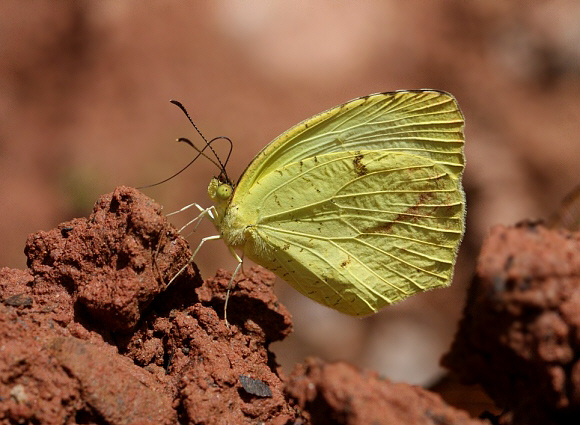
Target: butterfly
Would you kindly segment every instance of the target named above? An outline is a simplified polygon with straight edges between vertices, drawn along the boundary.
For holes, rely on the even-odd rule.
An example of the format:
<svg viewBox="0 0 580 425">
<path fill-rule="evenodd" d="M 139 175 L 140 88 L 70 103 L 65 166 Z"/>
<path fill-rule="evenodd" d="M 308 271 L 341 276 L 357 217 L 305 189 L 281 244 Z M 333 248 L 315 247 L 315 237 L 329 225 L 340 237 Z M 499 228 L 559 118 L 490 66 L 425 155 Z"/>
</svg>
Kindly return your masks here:
<svg viewBox="0 0 580 425">
<path fill-rule="evenodd" d="M 353 316 L 363 316 L 422 291 L 450 285 L 459 246 L 464 233 L 466 204 L 461 180 L 465 164 L 464 149 L 464 119 L 454 96 L 434 89 L 379 93 L 355 99 L 316 115 L 296 125 L 272 141 L 252 160 L 236 184 L 231 183 L 224 171 L 212 179 L 207 190 L 215 205 L 206 210 L 195 204 L 214 224 L 220 234 L 201 240 L 223 239 L 239 262 L 234 275 L 240 270 L 242 260 L 237 252 L 270 270 L 306 296 L 324 305 Z"/>
</svg>

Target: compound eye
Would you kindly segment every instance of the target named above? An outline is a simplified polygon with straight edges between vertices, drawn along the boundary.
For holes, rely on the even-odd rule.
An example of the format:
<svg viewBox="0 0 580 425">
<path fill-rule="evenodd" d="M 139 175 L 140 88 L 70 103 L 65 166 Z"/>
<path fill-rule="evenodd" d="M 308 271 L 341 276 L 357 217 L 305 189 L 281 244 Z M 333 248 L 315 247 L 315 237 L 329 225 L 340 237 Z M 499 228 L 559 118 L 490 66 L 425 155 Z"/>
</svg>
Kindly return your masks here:
<svg viewBox="0 0 580 425">
<path fill-rule="evenodd" d="M 217 189 L 217 196 L 218 198 L 223 200 L 227 200 L 231 197 L 233 190 L 232 186 L 228 184 L 221 184 Z"/>
</svg>

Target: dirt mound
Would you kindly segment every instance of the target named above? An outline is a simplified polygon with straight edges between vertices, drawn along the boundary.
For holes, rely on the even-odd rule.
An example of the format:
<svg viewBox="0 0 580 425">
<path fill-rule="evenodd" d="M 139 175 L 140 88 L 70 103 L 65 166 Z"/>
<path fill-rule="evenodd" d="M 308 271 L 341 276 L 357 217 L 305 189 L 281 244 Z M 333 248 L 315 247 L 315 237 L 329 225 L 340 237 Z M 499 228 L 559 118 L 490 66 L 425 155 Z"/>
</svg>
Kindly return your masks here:
<svg viewBox="0 0 580 425">
<path fill-rule="evenodd" d="M 539 224 L 525 223 L 515 227 L 496 226 L 491 231 L 480 254 L 476 277 L 471 286 L 463 319 L 450 353 L 444 357 L 443 364 L 456 371 L 465 382 L 481 384 L 497 405 L 509 412 L 502 417 L 503 423 L 528 424 L 579 423 L 580 416 L 580 234 L 561 230 L 551 230 Z"/>
<path fill-rule="evenodd" d="M 121 187 L 98 201 L 90 217 L 67 222 L 50 231 L 32 234 L 26 243 L 29 270 L 0 269 L 0 419 L 3 423 L 82 424 L 160 424 L 183 423 L 212 424 L 296 423 L 311 424 L 469 424 L 484 423 L 444 403 L 439 396 L 427 390 L 378 378 L 375 372 L 361 371 L 345 363 L 327 363 L 314 358 L 296 366 L 290 377 L 284 377 L 268 345 L 284 338 L 292 331 L 291 315 L 272 293 L 274 275 L 258 266 L 237 277 L 228 308 L 229 327 L 223 319 L 224 298 L 231 274 L 223 271 L 203 282 L 192 263 L 169 287 L 167 283 L 192 256 L 187 244 L 161 213 L 161 207 L 135 189 Z M 496 227 L 486 241 L 459 334 L 444 362 L 465 379 L 482 384 L 498 405 L 510 411 L 498 419 L 505 423 L 553 423 L 575 419 L 580 400 L 577 353 L 580 346 L 578 281 L 580 237 L 576 234 L 549 230 L 533 224 L 512 228 Z"/>
</svg>

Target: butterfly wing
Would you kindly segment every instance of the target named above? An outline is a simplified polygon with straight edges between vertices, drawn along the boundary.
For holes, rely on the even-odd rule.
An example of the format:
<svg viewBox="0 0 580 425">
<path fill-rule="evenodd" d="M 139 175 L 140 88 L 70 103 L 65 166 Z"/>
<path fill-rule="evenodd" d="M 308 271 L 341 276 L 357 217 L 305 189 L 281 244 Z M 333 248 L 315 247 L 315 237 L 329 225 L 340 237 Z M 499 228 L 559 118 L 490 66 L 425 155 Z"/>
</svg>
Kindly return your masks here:
<svg viewBox="0 0 580 425">
<path fill-rule="evenodd" d="M 264 176 L 288 164 L 327 153 L 362 150 L 388 150 L 394 152 L 403 152 L 429 158 L 447 169 L 450 177 L 460 180 L 464 165 L 463 145 L 464 141 L 463 130 L 464 120 L 454 97 L 448 93 L 431 90 L 419 90 L 417 91 L 402 91 L 370 95 L 356 99 L 312 117 L 295 126 L 277 138 L 263 149 L 248 166 L 237 185 L 237 191 L 243 193 L 253 186 L 255 182 Z"/>
<path fill-rule="evenodd" d="M 464 196 L 458 180 L 443 166 L 429 158 L 402 152 L 363 150 L 322 154 L 278 167 L 275 171 L 264 176 L 240 197 L 233 199 L 222 223 L 222 233 L 226 240 L 235 233 L 243 235 L 241 247 L 249 258 L 273 271 L 305 295 L 323 304 L 352 315 L 365 315 L 422 290 L 448 285 L 451 281 L 456 254 L 464 230 Z"/>
<path fill-rule="evenodd" d="M 317 115 L 293 127 L 264 148 L 248 166 L 223 211 L 218 226 L 226 244 L 242 249 L 245 255 L 276 273 L 305 295 L 340 311 L 354 315 L 364 315 L 423 290 L 447 285 L 451 282 L 456 255 L 464 230 L 465 200 L 461 184 L 464 161 L 463 117 L 454 98 L 447 93 L 429 90 L 376 94 L 356 99 Z"/>
</svg>

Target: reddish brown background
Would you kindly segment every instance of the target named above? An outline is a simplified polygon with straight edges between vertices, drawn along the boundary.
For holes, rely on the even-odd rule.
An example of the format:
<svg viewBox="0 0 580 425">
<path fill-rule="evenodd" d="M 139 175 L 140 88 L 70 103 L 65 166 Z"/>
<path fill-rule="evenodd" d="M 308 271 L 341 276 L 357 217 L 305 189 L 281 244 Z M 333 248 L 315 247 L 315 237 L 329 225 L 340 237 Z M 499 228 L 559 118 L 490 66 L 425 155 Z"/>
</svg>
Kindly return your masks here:
<svg viewBox="0 0 580 425">
<path fill-rule="evenodd" d="M 304 118 L 360 95 L 400 89 L 431 88 L 446 90 L 456 95 L 466 117 L 468 224 L 453 287 L 421 295 L 364 321 L 346 317 L 312 303 L 281 282 L 276 288 L 294 316 L 296 334 L 273 348 L 287 366 L 311 353 L 327 359 L 346 359 L 377 370 L 393 379 L 428 384 L 439 377 L 438 358 L 449 346 L 462 305 L 465 286 L 473 272 L 474 259 L 489 225 L 548 216 L 564 195 L 578 183 L 580 104 L 580 6 L 574 1 L 511 2 L 417 1 L 354 2 L 216 1 L 203 3 L 133 2 L 23 2 L 12 0 L 0 3 L 0 236 L 0 266 L 25 268 L 23 246 L 28 233 L 53 227 L 62 221 L 88 214 L 98 196 L 121 184 L 140 186 L 165 178 L 186 163 L 192 152 L 172 141 L 179 136 L 196 137 L 183 115 L 167 101 L 173 97 L 183 102 L 208 138 L 226 134 L 236 143 L 228 172 L 236 179 L 257 151 L 281 132 Z M 202 161 L 169 183 L 145 191 L 171 212 L 193 201 L 209 206 L 205 188 L 216 169 L 206 161 Z M 235 263 L 220 242 L 214 242 L 195 259 L 205 278 L 219 267 L 232 268 Z M 215 230 L 208 226 L 189 238 L 192 245 Z M 173 220 L 178 225 L 194 215 L 185 212 Z"/>
</svg>

